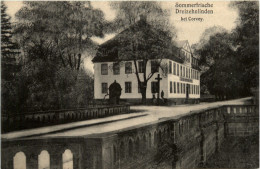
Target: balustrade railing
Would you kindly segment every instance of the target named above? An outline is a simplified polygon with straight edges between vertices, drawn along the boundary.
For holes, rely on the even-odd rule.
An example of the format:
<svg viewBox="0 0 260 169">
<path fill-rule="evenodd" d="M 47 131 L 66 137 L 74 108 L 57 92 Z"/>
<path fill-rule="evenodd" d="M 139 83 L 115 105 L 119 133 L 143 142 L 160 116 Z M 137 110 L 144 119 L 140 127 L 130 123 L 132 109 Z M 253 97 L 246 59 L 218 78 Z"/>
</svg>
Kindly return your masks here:
<svg viewBox="0 0 260 169">
<path fill-rule="evenodd" d="M 58 110 L 42 111 L 22 113 L 20 114 L 4 115 L 3 113 L 2 118 L 2 126 L 3 132 L 21 129 L 24 129 L 38 127 L 47 125 L 51 125 L 64 123 L 76 121 L 86 120 L 106 117 L 121 114 L 129 113 L 130 111 L 130 106 L 128 105 L 114 105 L 112 106 L 93 107 L 87 108 L 72 109 Z"/>
</svg>

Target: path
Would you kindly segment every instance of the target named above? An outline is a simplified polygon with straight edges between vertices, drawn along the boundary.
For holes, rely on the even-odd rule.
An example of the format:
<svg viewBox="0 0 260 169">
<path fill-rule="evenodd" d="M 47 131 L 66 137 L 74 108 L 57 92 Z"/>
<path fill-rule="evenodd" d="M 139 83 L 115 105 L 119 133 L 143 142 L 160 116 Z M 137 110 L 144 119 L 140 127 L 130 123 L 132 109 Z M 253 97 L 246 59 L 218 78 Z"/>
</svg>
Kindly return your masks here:
<svg viewBox="0 0 260 169">
<path fill-rule="evenodd" d="M 157 121 L 162 118 L 173 117 L 177 117 L 181 115 L 184 115 L 193 111 L 214 107 L 225 105 L 238 104 L 244 104 L 246 100 L 250 100 L 251 97 L 245 98 L 227 101 L 222 101 L 210 103 L 204 103 L 193 105 L 181 105 L 169 107 L 165 106 L 132 106 L 131 110 L 139 113 L 134 113 L 128 114 L 118 115 L 105 118 L 76 122 L 52 126 L 33 129 L 26 130 L 22 131 L 11 132 L 6 134 L 2 134 L 2 139 L 5 140 L 37 136 L 43 138 L 62 137 L 66 137 L 85 136 L 93 134 L 98 134 L 121 130 L 139 125 L 152 123 Z"/>
</svg>

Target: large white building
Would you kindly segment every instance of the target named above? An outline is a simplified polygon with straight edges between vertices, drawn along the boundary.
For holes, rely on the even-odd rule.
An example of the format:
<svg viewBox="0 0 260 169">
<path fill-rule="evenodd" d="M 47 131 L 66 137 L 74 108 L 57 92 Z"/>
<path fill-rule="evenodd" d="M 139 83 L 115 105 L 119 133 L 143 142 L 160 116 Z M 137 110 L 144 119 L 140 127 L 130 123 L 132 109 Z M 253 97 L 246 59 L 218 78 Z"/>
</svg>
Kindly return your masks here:
<svg viewBox="0 0 260 169">
<path fill-rule="evenodd" d="M 167 73 L 163 72 L 162 69 L 158 69 L 154 67 L 154 60 L 148 60 L 146 68 L 146 74 L 148 75 L 152 70 L 156 72 L 148 82 L 147 84 L 146 97 L 148 101 L 152 99 L 154 94 L 157 99 L 158 87 L 158 82 L 156 79 L 159 73 L 161 78 L 159 95 L 161 98 L 161 92 L 164 91 L 164 98 L 167 99 L 168 103 L 178 104 L 187 103 L 197 103 L 200 97 L 200 73 L 198 67 L 198 61 L 193 55 L 191 49 L 187 40 L 183 41 L 179 41 L 172 44 L 175 49 L 175 55 L 162 58 L 161 65 L 168 65 Z M 109 98 L 104 96 L 107 95 L 109 86 L 115 81 L 120 84 L 122 89 L 120 98 L 129 102 L 141 102 L 142 96 L 139 87 L 135 70 L 134 60 L 121 60 L 119 63 L 113 53 L 109 55 L 98 55 L 93 59 L 94 67 L 94 98 L 98 100 L 108 99 Z M 99 49 L 106 53 L 104 50 L 108 49 L 109 47 L 118 44 L 114 42 L 117 38 L 117 37 L 101 45 Z M 139 77 L 142 82 L 143 80 L 143 62 L 136 60 Z"/>
</svg>

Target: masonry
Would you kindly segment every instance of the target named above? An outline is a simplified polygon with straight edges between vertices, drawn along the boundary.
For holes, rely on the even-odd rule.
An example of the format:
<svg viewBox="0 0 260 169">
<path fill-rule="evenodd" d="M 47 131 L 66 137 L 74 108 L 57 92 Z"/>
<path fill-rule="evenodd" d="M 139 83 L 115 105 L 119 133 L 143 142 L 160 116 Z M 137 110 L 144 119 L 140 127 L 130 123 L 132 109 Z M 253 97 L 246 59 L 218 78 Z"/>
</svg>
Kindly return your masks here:
<svg viewBox="0 0 260 169">
<path fill-rule="evenodd" d="M 2 115 L 2 131 L 3 133 L 8 131 L 9 132 L 15 130 L 27 129 L 31 128 L 54 125 L 76 121 L 88 120 L 93 119 L 102 118 L 110 116 L 129 113 L 130 109 L 130 105 L 99 105 L 98 107 L 94 107 L 74 109 L 55 110 L 45 111 L 34 112 L 14 114 L 10 115 Z"/>
<path fill-rule="evenodd" d="M 173 151 L 174 157 L 170 165 L 174 168 L 194 168 L 206 162 L 220 147 L 225 137 L 234 136 L 248 136 L 259 132 L 259 126 L 259 110 L 257 105 L 228 105 L 191 112 L 187 114 L 175 117 L 167 118 L 163 118 L 158 121 L 110 132 L 79 137 L 36 137 L 22 138 L 10 140 L 2 140 L 2 151 L 4 155 L 2 157 L 2 169 L 14 169 L 14 160 L 17 153 L 23 153 L 26 159 L 25 161 L 27 169 L 35 169 L 38 165 L 38 156 L 44 149 L 49 153 L 51 169 L 62 169 L 64 162 L 62 156 L 66 150 L 70 150 L 73 156 L 73 169 L 90 169 L 143 168 L 148 164 L 151 164 L 155 159 L 156 155 L 160 150 L 161 145 L 167 140 L 171 140 L 170 144 L 179 148 Z"/>
</svg>

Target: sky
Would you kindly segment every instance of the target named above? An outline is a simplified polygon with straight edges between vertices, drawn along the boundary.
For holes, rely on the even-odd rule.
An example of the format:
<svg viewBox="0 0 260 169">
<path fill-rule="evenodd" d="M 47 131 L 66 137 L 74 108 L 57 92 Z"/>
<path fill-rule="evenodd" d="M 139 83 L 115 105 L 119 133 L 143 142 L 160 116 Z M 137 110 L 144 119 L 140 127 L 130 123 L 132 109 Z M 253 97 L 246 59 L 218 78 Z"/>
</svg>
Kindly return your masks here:
<svg viewBox="0 0 260 169">
<path fill-rule="evenodd" d="M 228 7 L 230 1 L 172 1 L 160 1 L 161 5 L 163 9 L 167 9 L 171 11 L 170 19 L 170 23 L 174 25 L 177 30 L 177 40 L 188 40 L 190 45 L 198 42 L 202 34 L 207 28 L 215 26 L 220 26 L 230 31 L 236 26 L 236 21 L 238 17 L 238 12 L 234 9 Z M 213 14 L 182 14 L 176 13 L 176 9 L 191 9 L 189 8 L 176 8 L 176 4 L 186 4 L 190 3 L 193 4 L 198 2 L 201 3 L 208 3 L 213 4 L 213 7 L 207 9 L 213 10 Z M 112 21 L 116 15 L 116 11 L 111 9 L 108 1 L 91 1 L 93 7 L 100 9 L 104 12 L 106 20 Z M 7 13 L 14 19 L 15 14 L 23 5 L 22 1 L 6 1 Z M 115 36 L 115 34 L 105 34 L 104 38 L 100 38 L 94 37 L 91 39 L 100 44 L 101 44 Z M 187 16 L 187 20 L 190 18 L 203 18 L 203 21 L 181 21 L 181 18 L 186 18 Z M 91 62 L 88 58 L 87 62 Z M 198 9 L 197 7 L 193 9 Z"/>
<path fill-rule="evenodd" d="M 174 25 L 177 29 L 177 36 L 179 40 L 188 40 L 191 45 L 199 41 L 201 35 L 205 29 L 214 26 L 221 26 L 230 31 L 235 27 L 235 22 L 238 16 L 237 11 L 228 7 L 229 1 L 200 1 L 204 3 L 208 2 L 214 5 L 213 7 L 207 9 L 212 9 L 214 13 L 212 14 L 176 14 L 176 6 L 175 8 L 176 3 L 180 4 L 181 3 L 195 3 L 198 1 L 190 1 L 192 2 L 184 1 L 179 1 L 163 2 L 162 0 L 161 4 L 164 9 L 170 9 L 171 13 L 170 19 L 170 23 Z M 105 13 L 105 19 L 110 21 L 114 19 L 116 15 L 116 12 L 110 8 L 108 1 L 97 1 L 92 3 L 93 7 L 101 9 Z M 6 1 L 7 8 L 7 13 L 14 18 L 15 13 L 22 7 L 22 1 Z M 114 34 L 107 34 L 103 39 L 97 38 L 93 38 L 96 42 L 100 44 L 114 36 Z M 203 18 L 204 20 L 203 22 L 197 21 L 181 21 L 181 17 Z M 183 8 L 177 8 L 180 9 L 185 9 Z"/>
</svg>

